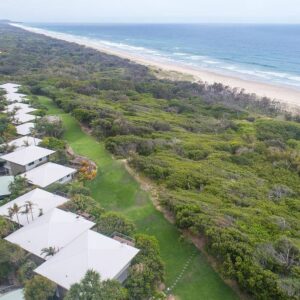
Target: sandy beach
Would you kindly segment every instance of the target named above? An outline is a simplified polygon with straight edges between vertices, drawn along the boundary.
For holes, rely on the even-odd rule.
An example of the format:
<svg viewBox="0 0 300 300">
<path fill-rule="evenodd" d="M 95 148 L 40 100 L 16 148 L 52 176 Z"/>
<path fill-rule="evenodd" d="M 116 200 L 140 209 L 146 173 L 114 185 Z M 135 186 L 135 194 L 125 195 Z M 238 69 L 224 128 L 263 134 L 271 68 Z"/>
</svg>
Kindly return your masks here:
<svg viewBox="0 0 300 300">
<path fill-rule="evenodd" d="M 261 97 L 265 96 L 282 102 L 283 103 L 288 105 L 291 109 L 300 108 L 300 90 L 288 86 L 269 84 L 242 79 L 235 77 L 202 70 L 172 61 L 165 61 L 130 53 L 122 50 L 110 47 L 100 41 L 92 40 L 82 37 L 35 28 L 26 26 L 19 24 L 10 24 L 12 25 L 31 32 L 44 35 L 49 37 L 74 43 L 95 49 L 105 53 L 118 56 L 149 67 L 163 70 L 181 73 L 185 75 L 188 75 L 191 80 L 206 82 L 210 84 L 217 83 L 221 83 L 232 88 L 244 89 L 247 93 L 254 93 Z"/>
</svg>

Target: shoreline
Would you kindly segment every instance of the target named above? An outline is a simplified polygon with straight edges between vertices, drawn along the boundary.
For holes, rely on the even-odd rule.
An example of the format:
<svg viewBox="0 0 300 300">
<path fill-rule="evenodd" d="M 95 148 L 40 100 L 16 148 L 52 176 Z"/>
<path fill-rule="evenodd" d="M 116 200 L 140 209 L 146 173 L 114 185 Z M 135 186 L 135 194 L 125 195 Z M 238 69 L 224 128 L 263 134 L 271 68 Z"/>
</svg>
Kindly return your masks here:
<svg viewBox="0 0 300 300">
<path fill-rule="evenodd" d="M 220 83 L 226 86 L 239 89 L 251 94 L 253 93 L 261 97 L 267 97 L 278 101 L 288 106 L 292 110 L 296 110 L 300 109 L 300 90 L 285 86 L 264 83 L 221 74 L 210 71 L 202 70 L 171 61 L 161 61 L 117 49 L 114 49 L 98 41 L 78 36 L 62 33 L 26 26 L 18 24 L 10 23 L 11 25 L 30 32 L 47 36 L 56 39 L 78 44 L 82 46 L 88 47 L 107 54 L 117 56 L 148 67 L 155 70 L 169 72 L 175 72 L 191 78 L 185 80 L 196 81 L 201 81 L 209 84 Z"/>
</svg>

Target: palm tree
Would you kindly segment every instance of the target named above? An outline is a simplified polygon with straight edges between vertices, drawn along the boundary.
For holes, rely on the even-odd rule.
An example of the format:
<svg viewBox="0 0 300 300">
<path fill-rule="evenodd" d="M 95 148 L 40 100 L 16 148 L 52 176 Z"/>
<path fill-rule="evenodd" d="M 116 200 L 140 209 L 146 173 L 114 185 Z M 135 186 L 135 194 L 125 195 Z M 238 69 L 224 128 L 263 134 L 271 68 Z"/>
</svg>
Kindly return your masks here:
<svg viewBox="0 0 300 300">
<path fill-rule="evenodd" d="M 38 133 L 36 129 L 37 128 L 32 128 L 31 127 L 30 132 L 34 139 L 34 141 Z"/>
<path fill-rule="evenodd" d="M 12 111 L 10 112 L 9 113 L 10 116 L 12 121 L 14 122 L 14 121 L 18 123 L 20 122 L 16 119 L 16 116 L 19 109 L 18 107 L 14 107 Z"/>
<path fill-rule="evenodd" d="M 2 145 L 0 148 L 0 152 L 2 153 L 6 153 L 13 152 L 16 148 L 16 146 L 14 145 L 10 145 L 7 143 L 3 144 Z"/>
<path fill-rule="evenodd" d="M 28 207 L 31 214 L 32 222 L 34 220 L 33 213 L 33 207 L 35 204 L 29 200 L 25 202 Z"/>
<path fill-rule="evenodd" d="M 12 209 L 10 208 L 8 208 L 8 215 L 7 215 L 10 220 L 13 221 L 13 214 L 14 216 Z"/>
<path fill-rule="evenodd" d="M 20 227 L 19 215 L 21 208 L 22 207 L 19 207 L 15 202 L 14 205 L 10 208 L 9 209 L 11 215 L 13 216 L 15 215 L 17 219 L 17 221 Z"/>
<path fill-rule="evenodd" d="M 11 208 L 9 208 L 8 211 L 8 215 L 7 215 L 11 222 L 10 222 L 12 225 L 12 230 L 16 229 L 15 228 L 15 224 L 13 220 L 13 216 L 14 214 Z"/>
<path fill-rule="evenodd" d="M 23 141 L 23 145 L 24 147 L 28 147 L 29 146 L 29 142 L 30 141 L 27 140 Z"/>
<path fill-rule="evenodd" d="M 54 256 L 58 251 L 59 250 L 55 247 L 51 247 L 51 246 L 47 248 L 42 248 L 41 251 L 41 255 L 44 255 L 45 257 L 46 258 L 50 256 Z"/>
<path fill-rule="evenodd" d="M 25 204 L 24 207 L 24 209 L 21 213 L 26 215 L 27 221 L 28 225 L 29 223 L 28 215 L 30 211 L 29 208 L 28 204 Z"/>
</svg>

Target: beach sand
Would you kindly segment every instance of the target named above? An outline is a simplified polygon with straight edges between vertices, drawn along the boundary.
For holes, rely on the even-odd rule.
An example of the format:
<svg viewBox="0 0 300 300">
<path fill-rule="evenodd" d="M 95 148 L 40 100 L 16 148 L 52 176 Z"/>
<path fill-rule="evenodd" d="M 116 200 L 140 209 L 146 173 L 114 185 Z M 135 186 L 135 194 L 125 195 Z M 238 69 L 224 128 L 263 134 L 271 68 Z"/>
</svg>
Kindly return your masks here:
<svg viewBox="0 0 300 300">
<path fill-rule="evenodd" d="M 232 88 L 244 89 L 248 93 L 254 93 L 262 97 L 266 97 L 277 100 L 287 105 L 291 110 L 300 109 L 300 90 L 291 87 L 257 82 L 249 80 L 240 79 L 235 77 L 202 70 L 171 61 L 164 61 L 149 57 L 144 57 L 137 54 L 128 53 L 128 52 L 110 47 L 100 41 L 92 40 L 82 37 L 35 28 L 26 26 L 19 24 L 10 24 L 12 25 L 31 32 L 44 35 L 49 37 L 74 43 L 95 49 L 105 53 L 118 56 L 122 58 L 128 59 L 136 63 L 144 65 L 154 69 L 162 70 L 168 72 L 174 72 L 183 74 L 184 78 L 189 78 L 190 80 L 207 82 L 208 84 L 221 83 Z"/>
</svg>

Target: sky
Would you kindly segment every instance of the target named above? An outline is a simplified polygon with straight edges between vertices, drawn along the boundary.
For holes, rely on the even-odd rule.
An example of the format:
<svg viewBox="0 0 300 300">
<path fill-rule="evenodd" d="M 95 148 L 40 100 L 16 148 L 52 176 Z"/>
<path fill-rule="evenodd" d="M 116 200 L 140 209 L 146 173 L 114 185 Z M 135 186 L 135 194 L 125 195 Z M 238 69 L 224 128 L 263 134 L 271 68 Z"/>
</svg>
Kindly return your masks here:
<svg viewBox="0 0 300 300">
<path fill-rule="evenodd" d="M 9 19 L 14 21 L 33 22 L 76 22 L 99 23 L 212 23 L 300 23 L 300 0 L 0 0 L 0 19 Z"/>
</svg>

